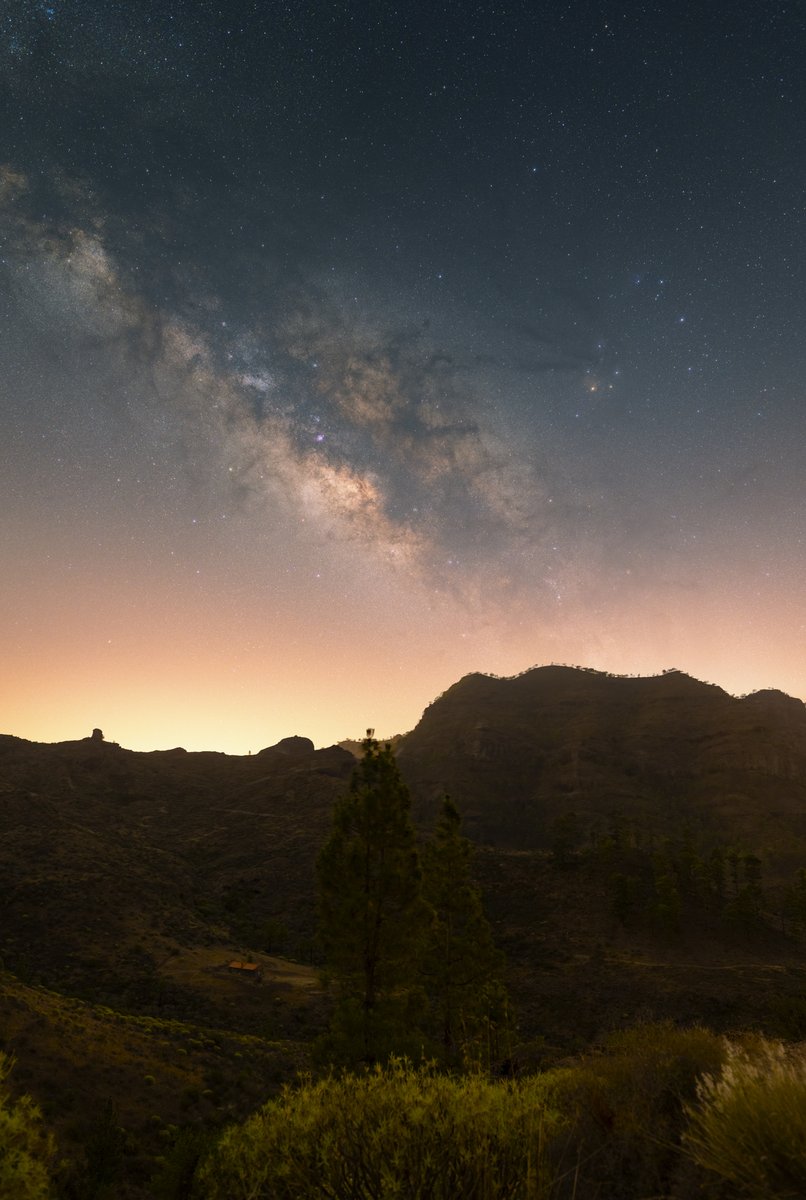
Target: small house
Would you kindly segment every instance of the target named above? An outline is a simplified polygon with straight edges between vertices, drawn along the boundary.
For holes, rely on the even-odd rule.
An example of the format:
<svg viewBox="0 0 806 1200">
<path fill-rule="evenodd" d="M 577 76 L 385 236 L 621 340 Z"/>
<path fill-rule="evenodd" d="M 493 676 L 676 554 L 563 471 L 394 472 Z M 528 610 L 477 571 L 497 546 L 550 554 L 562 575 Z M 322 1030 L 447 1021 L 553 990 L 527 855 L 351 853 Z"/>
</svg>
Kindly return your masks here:
<svg viewBox="0 0 806 1200">
<path fill-rule="evenodd" d="M 244 978 L 248 978 L 259 982 L 263 976 L 259 965 L 251 962 L 235 961 L 228 962 L 228 971 L 232 973 L 237 974 Z"/>
</svg>

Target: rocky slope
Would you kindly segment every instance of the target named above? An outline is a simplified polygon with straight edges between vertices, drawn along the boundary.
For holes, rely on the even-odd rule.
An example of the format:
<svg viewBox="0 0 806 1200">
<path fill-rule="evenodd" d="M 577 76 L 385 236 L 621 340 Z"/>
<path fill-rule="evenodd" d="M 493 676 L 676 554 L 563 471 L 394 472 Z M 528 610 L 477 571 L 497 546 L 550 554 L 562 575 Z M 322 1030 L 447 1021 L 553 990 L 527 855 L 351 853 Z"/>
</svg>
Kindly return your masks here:
<svg viewBox="0 0 806 1200">
<path fill-rule="evenodd" d="M 399 761 L 424 813 L 429 812 L 444 789 L 454 796 L 465 814 L 468 832 L 479 841 L 517 848 L 546 846 L 556 819 L 571 810 L 590 830 L 602 829 L 614 816 L 659 835 L 676 831 L 687 822 L 704 837 L 728 842 L 748 841 L 784 864 L 796 857 L 806 860 L 806 705 L 779 692 L 761 692 L 740 699 L 676 671 L 649 678 L 616 677 L 574 668 L 544 666 L 508 680 L 469 674 L 432 703 L 400 750 Z"/>
</svg>

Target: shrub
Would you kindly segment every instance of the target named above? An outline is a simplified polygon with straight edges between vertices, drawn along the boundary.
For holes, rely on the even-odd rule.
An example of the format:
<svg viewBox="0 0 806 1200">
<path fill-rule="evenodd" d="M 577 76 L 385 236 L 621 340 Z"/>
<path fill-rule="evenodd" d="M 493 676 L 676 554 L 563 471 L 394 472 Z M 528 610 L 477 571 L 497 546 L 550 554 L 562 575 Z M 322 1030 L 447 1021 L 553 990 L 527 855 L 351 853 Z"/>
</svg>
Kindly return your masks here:
<svg viewBox="0 0 806 1200">
<path fill-rule="evenodd" d="M 131 1146 L 124 1128 L 120 1125 L 118 1112 L 113 1103 L 107 1103 L 104 1107 L 91 1113 L 87 1120 L 76 1131 L 82 1145 L 83 1154 L 73 1164 L 61 1188 L 65 1195 L 83 1200 L 117 1200 L 121 1189 L 120 1185 L 130 1160 Z"/>
<path fill-rule="evenodd" d="M 687 1106 L 689 1125 L 684 1136 L 684 1147 L 697 1163 L 739 1186 L 747 1195 L 774 1200 L 806 1196 L 806 1053 L 802 1047 L 786 1049 L 781 1044 L 761 1041 L 750 1048 L 730 1046 L 725 1069 L 702 1080 L 698 1090 L 698 1103 Z"/>
<path fill-rule="evenodd" d="M 243 1124 L 227 1131 L 199 1172 L 199 1195 L 207 1200 L 315 1200 L 366 1200 L 370 1198 L 452 1200 L 463 1195 L 481 1200 L 541 1200 L 552 1193 L 545 1149 L 559 1126 L 559 1116 L 547 1106 L 544 1082 L 538 1078 L 521 1083 L 491 1082 L 477 1075 L 454 1079 L 394 1061 L 385 1069 L 379 1067 L 365 1074 L 334 1077 L 286 1091 Z"/>
<path fill-rule="evenodd" d="M 49 1167 L 53 1160 L 54 1150 L 51 1137 L 42 1130 L 39 1110 L 26 1095 L 13 1102 L 5 1082 L 13 1063 L 7 1055 L 0 1053 L 0 1200 L 43 1200 L 50 1195 L 50 1182 Z"/>
<path fill-rule="evenodd" d="M 151 1191 L 156 1200 L 188 1200 L 199 1195 L 194 1180 L 198 1165 L 214 1143 L 214 1136 L 210 1131 L 199 1128 L 187 1128 L 176 1133 L 172 1149 L 160 1159 L 155 1161 L 156 1171 L 151 1180 Z"/>
<path fill-rule="evenodd" d="M 546 1078 L 555 1105 L 570 1119 L 563 1137 L 554 1140 L 553 1153 L 561 1152 L 566 1182 L 558 1184 L 557 1196 L 606 1196 L 611 1200 L 668 1193 L 680 1162 L 680 1140 L 685 1121 L 685 1101 L 694 1099 L 699 1079 L 720 1069 L 726 1053 L 721 1039 L 703 1028 L 680 1029 L 666 1023 L 640 1026 L 611 1036 L 603 1053 L 584 1057 L 577 1066 L 552 1072 Z"/>
</svg>

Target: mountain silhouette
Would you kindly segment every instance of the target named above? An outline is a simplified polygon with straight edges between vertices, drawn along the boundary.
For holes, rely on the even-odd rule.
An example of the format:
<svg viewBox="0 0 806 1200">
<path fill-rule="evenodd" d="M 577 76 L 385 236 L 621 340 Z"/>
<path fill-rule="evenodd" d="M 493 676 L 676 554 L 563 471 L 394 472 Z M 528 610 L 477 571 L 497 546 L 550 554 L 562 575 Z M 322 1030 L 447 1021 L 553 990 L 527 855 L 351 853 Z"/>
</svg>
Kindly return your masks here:
<svg viewBox="0 0 806 1200">
<path fill-rule="evenodd" d="M 655 677 L 620 677 L 573 667 L 537 667 L 511 679 L 469 674 L 434 701 L 402 744 L 398 760 L 425 816 L 445 790 L 460 802 L 468 835 L 480 842 L 520 848 L 547 846 L 555 820 L 571 811 L 589 828 L 600 829 L 614 813 L 656 835 L 672 834 L 688 822 L 709 839 L 757 844 L 782 863 L 800 855 L 806 863 L 806 705 L 777 691 L 762 691 L 740 699 L 674 670 Z"/>
</svg>

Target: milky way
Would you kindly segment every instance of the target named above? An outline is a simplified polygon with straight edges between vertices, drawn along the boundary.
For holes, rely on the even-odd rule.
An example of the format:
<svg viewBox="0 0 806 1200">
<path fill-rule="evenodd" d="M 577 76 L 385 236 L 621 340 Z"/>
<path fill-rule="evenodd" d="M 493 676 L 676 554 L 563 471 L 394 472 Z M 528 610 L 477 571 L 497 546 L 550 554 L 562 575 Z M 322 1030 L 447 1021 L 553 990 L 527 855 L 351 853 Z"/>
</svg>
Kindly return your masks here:
<svg viewBox="0 0 806 1200">
<path fill-rule="evenodd" d="M 182 744 L 245 752 L 297 731 L 325 743 L 372 726 L 390 733 L 410 728 L 433 695 L 471 669 L 508 674 L 542 661 L 574 662 L 629 674 L 675 666 L 739 692 L 772 685 L 803 696 L 806 653 L 804 313 L 804 22 L 793 6 L 736 4 L 727 14 L 659 5 L 311 5 L 53 3 L 7 4 L 0 19 L 0 405 L 3 656 L 0 727 L 42 741 L 84 735 L 94 724 L 135 748 Z"/>
</svg>

